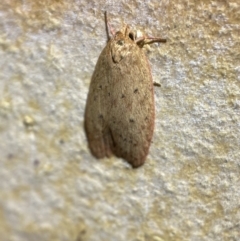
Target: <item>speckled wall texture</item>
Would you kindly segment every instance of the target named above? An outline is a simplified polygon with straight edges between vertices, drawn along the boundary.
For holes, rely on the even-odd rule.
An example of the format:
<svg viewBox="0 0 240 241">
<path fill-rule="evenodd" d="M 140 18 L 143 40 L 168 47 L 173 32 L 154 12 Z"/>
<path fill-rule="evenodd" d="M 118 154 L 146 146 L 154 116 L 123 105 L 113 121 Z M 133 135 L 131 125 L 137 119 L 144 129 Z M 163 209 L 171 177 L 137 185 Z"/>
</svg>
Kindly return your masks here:
<svg viewBox="0 0 240 241">
<path fill-rule="evenodd" d="M 174 1 L 162 0 L 147 1 L 137 0 L 102 1 L 90 0 L 50 0 L 34 1 L 3 0 L 0 4 L 0 241 L 184 241 L 240 241 L 240 5 L 239 0 L 181 0 Z M 98 57 L 106 42 L 106 37 L 103 14 L 106 9 L 109 13 L 109 19 L 114 29 L 119 29 L 124 22 L 150 36 L 159 36 L 167 38 L 167 44 L 154 44 L 145 48 L 150 62 L 154 81 L 162 85 L 155 88 L 156 118 L 154 136 L 146 162 L 141 168 L 133 169 L 121 159 L 114 157 L 97 161 L 90 153 L 83 127 L 83 115 L 91 76 Z"/>
</svg>

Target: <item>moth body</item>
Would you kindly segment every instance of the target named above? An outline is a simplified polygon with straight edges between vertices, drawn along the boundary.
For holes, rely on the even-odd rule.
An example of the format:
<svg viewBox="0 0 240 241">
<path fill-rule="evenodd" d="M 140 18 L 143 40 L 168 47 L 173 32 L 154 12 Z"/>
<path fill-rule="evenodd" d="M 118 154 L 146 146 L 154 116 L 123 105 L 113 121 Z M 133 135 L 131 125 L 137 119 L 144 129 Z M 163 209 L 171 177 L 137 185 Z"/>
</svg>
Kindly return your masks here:
<svg viewBox="0 0 240 241">
<path fill-rule="evenodd" d="M 107 44 L 101 53 L 97 62 L 91 81 L 85 112 L 85 129 L 90 149 L 93 155 L 97 158 L 109 157 L 114 154 L 116 156 L 124 159 L 134 167 L 141 166 L 144 162 L 148 153 L 153 134 L 155 113 L 153 87 L 152 77 L 148 61 L 143 51 L 142 47 L 146 44 L 154 42 L 165 42 L 165 39 L 144 38 L 137 41 L 127 25 L 120 31 L 116 32 L 112 38 L 110 38 Z"/>
</svg>

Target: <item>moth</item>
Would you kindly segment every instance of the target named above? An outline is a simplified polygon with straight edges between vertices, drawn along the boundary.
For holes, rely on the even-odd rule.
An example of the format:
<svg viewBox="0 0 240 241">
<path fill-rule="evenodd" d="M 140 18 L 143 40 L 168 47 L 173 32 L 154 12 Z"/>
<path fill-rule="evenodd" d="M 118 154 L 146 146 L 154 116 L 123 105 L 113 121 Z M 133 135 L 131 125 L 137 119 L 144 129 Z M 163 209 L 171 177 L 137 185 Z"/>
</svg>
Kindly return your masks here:
<svg viewBox="0 0 240 241">
<path fill-rule="evenodd" d="M 125 159 L 129 163 L 135 168 L 141 166 L 144 162 L 147 156 L 152 138 L 154 129 L 155 109 L 153 87 L 153 82 L 149 64 L 143 50 L 144 45 L 151 44 L 157 42 L 165 43 L 167 39 L 146 37 L 137 38 L 137 37 L 127 24 L 121 30 L 114 33 L 109 24 L 107 18 L 107 14 L 105 11 L 105 22 L 108 41 L 106 46 L 102 51 L 97 62 L 91 81 L 85 111 L 85 116 L 84 125 L 86 134 L 91 152 L 96 158 L 110 157 L 112 155 Z"/>
</svg>

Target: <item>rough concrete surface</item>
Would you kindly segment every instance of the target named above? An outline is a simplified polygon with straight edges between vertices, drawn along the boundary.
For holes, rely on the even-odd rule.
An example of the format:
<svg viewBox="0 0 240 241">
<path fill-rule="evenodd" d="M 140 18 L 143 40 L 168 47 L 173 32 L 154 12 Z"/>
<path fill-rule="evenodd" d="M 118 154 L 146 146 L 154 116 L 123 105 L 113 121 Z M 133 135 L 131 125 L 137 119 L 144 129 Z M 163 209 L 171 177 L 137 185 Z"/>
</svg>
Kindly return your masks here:
<svg viewBox="0 0 240 241">
<path fill-rule="evenodd" d="M 121 0 L 117 1 L 51 0 L 33 1 L 3 0 L 0 4 L 0 241 L 7 241 L 143 241 L 240 241 L 240 5 L 239 0 L 184 0 L 180 1 L 156 0 Z M 103 14 L 106 9 L 109 13 L 109 18 L 114 29 L 119 29 L 124 22 L 151 36 L 167 37 L 167 44 L 153 44 L 145 49 L 151 65 L 154 81 L 162 85 L 155 88 L 156 120 L 154 136 L 146 162 L 141 168 L 133 169 L 122 159 L 115 158 L 96 160 L 89 151 L 83 127 L 83 115 L 91 76 L 98 57 L 106 42 L 106 37 Z"/>
</svg>

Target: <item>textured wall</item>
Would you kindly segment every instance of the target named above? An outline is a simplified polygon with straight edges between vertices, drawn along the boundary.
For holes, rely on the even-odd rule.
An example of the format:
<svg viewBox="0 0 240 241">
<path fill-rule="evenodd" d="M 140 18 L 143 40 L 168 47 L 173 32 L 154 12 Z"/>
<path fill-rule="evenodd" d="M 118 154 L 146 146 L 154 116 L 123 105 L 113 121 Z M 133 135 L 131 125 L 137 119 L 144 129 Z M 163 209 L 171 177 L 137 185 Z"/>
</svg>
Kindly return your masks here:
<svg viewBox="0 0 240 241">
<path fill-rule="evenodd" d="M 146 1 L 139 0 L 125 1 L 50 0 L 34 1 L 3 0 L 0 4 L 0 192 L 0 241 L 97 241 L 101 240 L 166 241 L 205 241 L 240 240 L 240 72 L 240 7 L 239 0 L 224 1 L 196 0 L 170 1 L 166 0 Z M 103 10 L 108 10 L 110 21 L 117 30 L 124 21 L 134 27 L 152 36 L 159 36 L 168 38 L 167 44 L 153 44 L 145 49 L 150 60 L 154 81 L 161 84 L 161 88 L 155 88 L 156 111 L 156 123 L 153 141 L 145 165 L 134 170 L 121 159 L 114 158 L 97 160 L 90 154 L 83 128 L 83 114 L 91 75 L 98 57 L 106 42 Z"/>
</svg>

